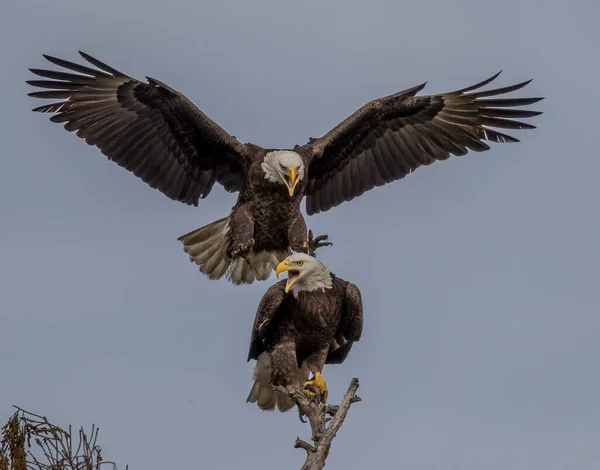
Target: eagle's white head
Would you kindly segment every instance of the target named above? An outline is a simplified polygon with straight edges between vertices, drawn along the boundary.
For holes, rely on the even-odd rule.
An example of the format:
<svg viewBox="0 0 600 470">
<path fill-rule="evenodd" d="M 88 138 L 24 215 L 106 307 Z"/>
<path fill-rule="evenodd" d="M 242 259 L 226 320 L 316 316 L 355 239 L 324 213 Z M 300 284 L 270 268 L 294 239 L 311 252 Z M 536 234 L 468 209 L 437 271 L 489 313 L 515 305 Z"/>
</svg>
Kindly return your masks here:
<svg viewBox="0 0 600 470">
<path fill-rule="evenodd" d="M 284 184 L 287 188 L 290 196 L 293 196 L 295 188 L 299 181 L 303 179 L 305 170 L 303 161 L 300 155 L 295 152 L 287 150 L 272 151 L 267 153 L 261 166 L 265 174 L 265 179 L 272 182 L 277 183 Z"/>
<path fill-rule="evenodd" d="M 285 289 L 286 294 L 290 289 L 295 297 L 302 291 L 309 291 L 330 289 L 333 284 L 330 272 L 326 266 L 320 261 L 313 257 L 303 253 L 298 253 L 289 256 L 278 265 L 276 269 L 277 278 L 284 271 L 288 271 L 288 277 Z"/>
</svg>

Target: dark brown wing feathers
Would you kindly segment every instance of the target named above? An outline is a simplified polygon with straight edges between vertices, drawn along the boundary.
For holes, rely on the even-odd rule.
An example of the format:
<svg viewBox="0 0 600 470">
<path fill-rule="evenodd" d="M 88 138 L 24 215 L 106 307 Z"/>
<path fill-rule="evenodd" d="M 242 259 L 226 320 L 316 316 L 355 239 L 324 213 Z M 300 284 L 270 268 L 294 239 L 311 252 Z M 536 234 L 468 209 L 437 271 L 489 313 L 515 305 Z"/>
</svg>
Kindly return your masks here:
<svg viewBox="0 0 600 470">
<path fill-rule="evenodd" d="M 184 96 L 160 81 L 147 77 L 147 84 L 130 77 L 84 53 L 80 55 L 97 69 L 50 56 L 43 55 L 51 63 L 77 73 L 36 69 L 30 69 L 34 74 L 51 80 L 31 80 L 26 83 L 45 90 L 29 93 L 31 97 L 64 100 L 32 109 L 33 111 L 58 113 L 49 119 L 57 123 L 63 123 L 66 130 L 75 132 L 90 145 L 96 146 L 111 160 L 130 171 L 152 187 L 159 190 L 172 199 L 196 206 L 199 199 L 207 196 L 216 181 L 230 191 L 240 191 L 246 166 L 247 148 L 206 116 Z"/>
<path fill-rule="evenodd" d="M 286 280 L 283 280 L 271 286 L 262 298 L 259 304 L 253 325 L 250 344 L 250 348 L 247 360 L 257 359 L 260 353 L 264 352 L 264 338 L 270 323 L 273 319 L 285 297 L 285 288 Z"/>
<path fill-rule="evenodd" d="M 324 211 L 356 197 L 373 188 L 402 178 L 421 166 L 447 159 L 451 155 L 465 155 L 469 150 L 478 152 L 490 149 L 485 141 L 500 142 L 519 142 L 514 136 L 492 129 L 534 129 L 533 125 L 516 120 L 536 116 L 541 112 L 511 108 L 537 103 L 543 98 L 496 98 L 496 96 L 516 91 L 526 86 L 531 80 L 510 86 L 484 91 L 474 92 L 497 78 L 498 74 L 467 88 L 437 95 L 414 96 L 426 86 L 423 84 L 371 102 L 361 108 L 320 139 L 311 139 L 307 145 L 312 149 L 313 158 L 309 168 L 307 188 L 307 213 L 312 214 Z"/>
<path fill-rule="evenodd" d="M 363 310 L 361 294 L 357 286 L 351 283 L 347 283 L 345 293 L 340 322 L 335 337 L 338 347 L 330 351 L 326 360 L 326 364 L 340 364 L 345 360 L 354 343 L 360 340 L 362 334 L 363 324 Z"/>
</svg>

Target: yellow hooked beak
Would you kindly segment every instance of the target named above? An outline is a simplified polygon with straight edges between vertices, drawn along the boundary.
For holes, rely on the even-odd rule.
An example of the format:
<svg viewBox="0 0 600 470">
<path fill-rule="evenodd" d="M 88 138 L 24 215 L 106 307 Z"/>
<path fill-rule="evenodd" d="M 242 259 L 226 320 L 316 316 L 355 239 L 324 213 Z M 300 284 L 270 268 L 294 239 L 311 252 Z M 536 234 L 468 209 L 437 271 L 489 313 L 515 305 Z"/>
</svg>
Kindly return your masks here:
<svg viewBox="0 0 600 470">
<path fill-rule="evenodd" d="M 287 186 L 290 197 L 294 195 L 295 186 L 296 186 L 298 180 L 297 179 L 297 173 L 295 168 L 289 168 L 286 177 L 288 178 L 284 177 L 283 179 L 286 186 Z"/>
<path fill-rule="evenodd" d="M 278 279 L 281 273 L 285 271 L 289 272 L 287 282 L 285 288 L 285 292 L 288 293 L 296 281 L 300 276 L 300 272 L 297 270 L 291 268 L 288 260 L 285 260 L 278 264 L 275 272 Z"/>
</svg>

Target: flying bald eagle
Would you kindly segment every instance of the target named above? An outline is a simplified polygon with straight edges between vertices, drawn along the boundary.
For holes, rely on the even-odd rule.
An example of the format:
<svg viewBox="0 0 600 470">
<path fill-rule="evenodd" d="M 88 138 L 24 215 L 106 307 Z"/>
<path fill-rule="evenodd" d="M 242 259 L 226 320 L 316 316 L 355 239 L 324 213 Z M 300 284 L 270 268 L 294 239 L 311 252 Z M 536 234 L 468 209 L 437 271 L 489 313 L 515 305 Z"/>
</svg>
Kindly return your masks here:
<svg viewBox="0 0 600 470">
<path fill-rule="evenodd" d="M 287 280 L 283 280 L 273 285 L 262 298 L 257 311 L 252 332 L 248 361 L 256 360 L 254 383 L 246 402 L 257 403 L 261 409 L 287 411 L 295 405 L 289 396 L 275 390 L 272 386 L 314 385 L 320 389 L 326 401 L 327 387 L 321 372 L 325 364 L 340 364 L 345 360 L 354 343 L 360 339 L 363 325 L 362 303 L 360 291 L 356 286 L 332 274 L 320 260 L 299 252 L 288 257 L 277 266 L 276 273 L 288 272 Z M 308 381 L 309 371 L 314 375 Z"/>
<path fill-rule="evenodd" d="M 61 100 L 32 110 L 56 113 L 50 120 L 59 123 L 91 145 L 97 146 L 103 154 L 173 200 L 196 206 L 200 199 L 207 197 L 216 181 L 230 192 L 239 192 L 238 200 L 229 215 L 179 238 L 190 258 L 211 280 L 225 276 L 236 284 L 266 279 L 277 264 L 293 251 L 313 253 L 318 247 L 328 245 L 325 235 L 312 240 L 300 210 L 301 199 L 305 196 L 308 215 L 328 210 L 373 188 L 402 178 L 421 166 L 471 151 L 484 151 L 490 148 L 485 142 L 518 142 L 516 138 L 491 128 L 530 129 L 536 127 L 513 119 L 537 116 L 540 112 L 513 108 L 537 103 L 541 98 L 496 98 L 501 95 L 521 89 L 531 81 L 487 91 L 476 91 L 496 78 L 499 74 L 467 88 L 442 94 L 417 96 L 426 83 L 367 103 L 325 135 L 289 150 L 266 149 L 250 143 L 241 143 L 205 115 L 185 96 L 160 81 L 147 77 L 147 83 L 132 78 L 80 51 L 81 56 L 95 68 L 44 55 L 51 63 L 75 72 L 30 69 L 34 74 L 52 80 L 31 80 L 26 83 L 47 90 L 30 93 L 33 97 Z"/>
</svg>

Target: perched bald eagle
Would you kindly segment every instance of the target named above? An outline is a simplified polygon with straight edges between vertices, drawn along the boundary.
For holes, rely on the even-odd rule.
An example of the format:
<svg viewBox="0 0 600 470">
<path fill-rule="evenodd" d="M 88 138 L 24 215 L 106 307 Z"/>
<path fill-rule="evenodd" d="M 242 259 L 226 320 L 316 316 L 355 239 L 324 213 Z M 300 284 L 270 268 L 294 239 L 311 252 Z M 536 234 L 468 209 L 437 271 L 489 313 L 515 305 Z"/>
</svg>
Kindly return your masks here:
<svg viewBox="0 0 600 470">
<path fill-rule="evenodd" d="M 522 88 L 530 81 L 488 91 L 475 91 L 494 80 L 498 74 L 475 85 L 452 92 L 433 95 L 416 96 L 424 84 L 369 102 L 322 137 L 290 150 L 266 149 L 250 143 L 241 143 L 211 120 L 183 95 L 160 81 L 147 77 L 147 84 L 132 78 L 88 55 L 80 53 L 94 68 L 44 55 L 51 63 L 78 73 L 30 69 L 35 74 L 52 80 L 30 80 L 29 84 L 47 90 L 30 93 L 32 97 L 56 99 L 61 101 L 38 107 L 33 111 L 58 113 L 50 118 L 100 150 L 103 154 L 173 200 L 197 206 L 199 199 L 207 197 L 216 181 L 228 191 L 240 193 L 237 202 L 228 216 L 179 238 L 190 257 L 210 279 L 226 276 L 236 285 L 266 279 L 277 264 L 293 251 L 310 252 L 326 244 L 323 237 L 310 240 L 300 208 L 301 199 L 305 196 L 308 215 L 328 210 L 373 188 L 402 178 L 421 166 L 471 151 L 484 151 L 490 148 L 484 141 L 517 142 L 516 138 L 491 128 L 532 129 L 531 125 L 513 119 L 537 116 L 539 112 L 513 108 L 536 103 L 543 98 L 496 98 Z"/>
<path fill-rule="evenodd" d="M 322 375 L 324 364 L 340 364 L 345 360 L 354 343 L 360 339 L 363 325 L 362 303 L 360 291 L 356 286 L 332 274 L 324 264 L 317 259 L 299 252 L 288 257 L 277 266 L 276 273 L 288 272 L 287 280 L 283 280 L 273 285 L 262 298 L 257 311 L 252 332 L 248 360 L 256 360 L 254 384 L 246 401 L 256 403 L 261 409 L 286 411 L 294 406 L 293 399 L 275 390 L 272 386 L 314 385 L 319 387 L 325 400 L 327 395 L 327 387 Z M 312 380 L 308 380 L 309 371 L 313 374 Z"/>
</svg>

